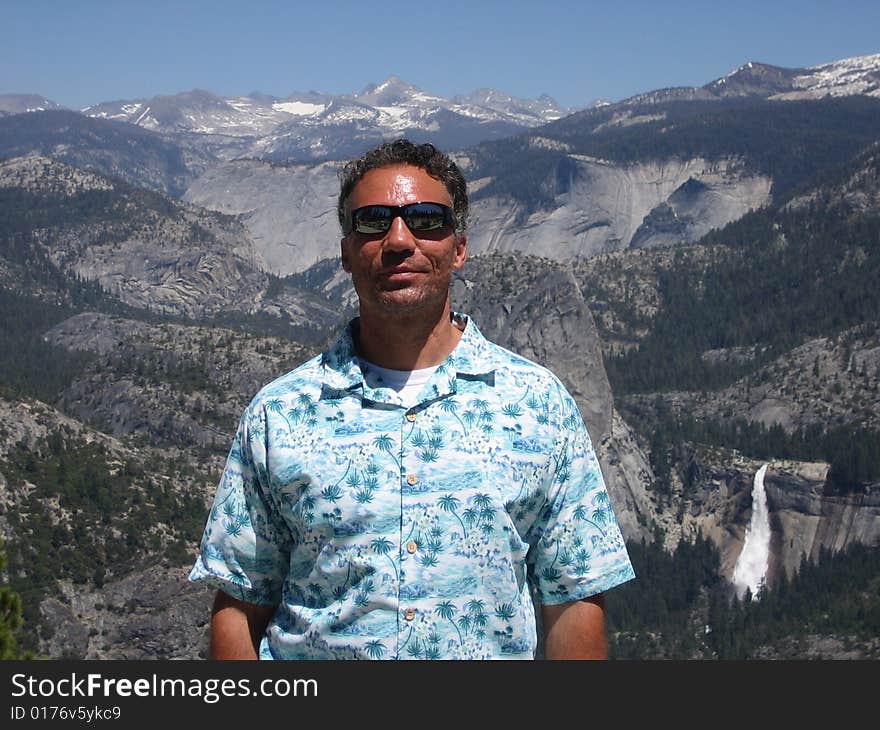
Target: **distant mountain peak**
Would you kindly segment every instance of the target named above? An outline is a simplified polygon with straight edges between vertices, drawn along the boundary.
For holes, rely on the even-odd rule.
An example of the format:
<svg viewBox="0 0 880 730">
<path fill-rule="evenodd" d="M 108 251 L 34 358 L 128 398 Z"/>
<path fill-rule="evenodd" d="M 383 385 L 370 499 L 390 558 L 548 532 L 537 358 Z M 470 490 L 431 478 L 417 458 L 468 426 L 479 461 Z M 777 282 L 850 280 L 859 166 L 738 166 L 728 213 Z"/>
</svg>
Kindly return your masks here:
<svg viewBox="0 0 880 730">
<path fill-rule="evenodd" d="M 391 74 L 385 81 L 383 81 L 380 85 L 373 90 L 377 92 L 390 88 L 398 88 L 402 87 L 409 88 L 416 88 L 396 75 Z"/>
<path fill-rule="evenodd" d="M 507 102 L 511 100 L 511 96 L 493 88 L 486 87 L 482 87 L 475 90 L 465 97 L 455 97 L 475 103 Z"/>
<path fill-rule="evenodd" d="M 374 106 L 390 106 L 411 101 L 415 97 L 422 94 L 420 89 L 395 75 L 391 75 L 378 85 L 370 84 L 361 92 L 354 97 L 360 102 Z"/>
<path fill-rule="evenodd" d="M 60 109 L 65 108 L 55 102 L 37 94 L 14 94 L 0 94 L 0 112 L 11 114 Z"/>
<path fill-rule="evenodd" d="M 753 61 L 748 61 L 729 74 L 710 83 L 701 88 L 717 96 L 761 96 L 779 99 L 816 98 L 828 95 L 837 96 L 860 94 L 875 96 L 880 95 L 880 53 L 852 57 L 804 68 L 789 68 Z"/>
<path fill-rule="evenodd" d="M 550 121 L 560 118 L 571 111 L 560 106 L 554 98 L 545 93 L 534 99 L 518 98 L 497 89 L 486 87 L 481 87 L 464 96 L 456 96 L 453 101 L 461 105 L 471 105 L 493 110 L 502 114 L 530 116 L 546 121 Z"/>
<path fill-rule="evenodd" d="M 720 96 L 768 96 L 790 90 L 794 79 L 802 70 L 785 68 L 753 61 L 748 61 L 729 74 L 704 86 L 703 89 Z"/>
<path fill-rule="evenodd" d="M 252 91 L 245 95 L 245 97 L 261 103 L 268 104 L 270 105 L 279 100 L 275 96 L 258 91 Z"/>
<path fill-rule="evenodd" d="M 213 105 L 226 103 L 221 97 L 210 91 L 197 88 L 171 95 L 163 95 L 157 96 L 150 100 L 151 105 L 164 102 L 171 102 L 179 104 L 206 104 Z"/>
</svg>

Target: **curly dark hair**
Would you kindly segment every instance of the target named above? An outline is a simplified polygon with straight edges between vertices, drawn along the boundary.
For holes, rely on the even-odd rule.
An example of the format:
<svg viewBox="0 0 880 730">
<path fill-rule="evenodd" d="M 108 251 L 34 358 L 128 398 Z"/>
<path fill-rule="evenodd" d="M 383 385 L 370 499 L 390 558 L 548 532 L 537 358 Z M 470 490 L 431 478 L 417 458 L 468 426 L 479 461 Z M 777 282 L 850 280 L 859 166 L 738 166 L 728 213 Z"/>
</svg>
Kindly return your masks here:
<svg viewBox="0 0 880 730">
<path fill-rule="evenodd" d="M 420 168 L 444 184 L 452 199 L 455 218 L 455 233 L 459 235 L 466 229 L 469 209 L 466 181 L 459 168 L 452 159 L 429 143 L 415 144 L 409 140 L 401 138 L 393 141 L 384 143 L 368 151 L 358 159 L 348 162 L 340 171 L 340 191 L 337 210 L 340 225 L 344 230 L 345 209 L 347 201 L 358 181 L 370 170 L 398 164 L 407 164 Z"/>
</svg>

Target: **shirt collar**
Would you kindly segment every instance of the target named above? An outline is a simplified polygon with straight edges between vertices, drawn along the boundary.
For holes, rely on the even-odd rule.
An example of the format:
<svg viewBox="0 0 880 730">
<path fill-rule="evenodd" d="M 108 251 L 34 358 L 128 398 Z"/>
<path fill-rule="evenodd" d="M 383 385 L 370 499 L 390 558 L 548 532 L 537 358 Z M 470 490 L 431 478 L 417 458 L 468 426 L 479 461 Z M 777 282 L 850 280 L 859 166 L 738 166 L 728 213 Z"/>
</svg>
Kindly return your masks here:
<svg viewBox="0 0 880 730">
<path fill-rule="evenodd" d="M 468 379 L 482 379 L 494 385 L 494 374 L 499 365 L 495 349 L 481 333 L 471 318 L 464 314 L 455 312 L 452 316 L 453 320 L 464 324 L 462 335 L 454 350 L 438 367 L 431 380 L 426 386 L 423 400 L 437 398 L 456 392 L 456 380 L 460 374 Z M 357 318 L 351 320 L 335 343 L 322 357 L 322 398 L 336 398 L 359 391 L 364 399 L 383 403 L 400 404 L 400 400 L 395 391 L 385 388 L 370 388 L 365 381 L 357 356 L 354 340 L 354 332 L 358 322 Z"/>
</svg>

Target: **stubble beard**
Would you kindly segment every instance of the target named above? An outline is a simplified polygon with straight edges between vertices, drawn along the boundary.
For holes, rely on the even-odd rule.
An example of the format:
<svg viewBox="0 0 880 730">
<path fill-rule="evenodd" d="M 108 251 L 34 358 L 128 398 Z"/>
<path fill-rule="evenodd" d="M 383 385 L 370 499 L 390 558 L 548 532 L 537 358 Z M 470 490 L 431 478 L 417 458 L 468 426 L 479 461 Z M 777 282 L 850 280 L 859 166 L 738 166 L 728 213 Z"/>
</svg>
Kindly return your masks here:
<svg viewBox="0 0 880 730">
<path fill-rule="evenodd" d="M 369 283 L 370 295 L 366 300 L 358 291 L 361 307 L 365 305 L 385 317 L 397 320 L 424 317 L 442 313 L 448 301 L 451 281 L 451 270 L 449 276 L 440 281 L 426 282 L 420 285 L 408 283 L 402 286 L 382 286 L 377 283 Z"/>
</svg>

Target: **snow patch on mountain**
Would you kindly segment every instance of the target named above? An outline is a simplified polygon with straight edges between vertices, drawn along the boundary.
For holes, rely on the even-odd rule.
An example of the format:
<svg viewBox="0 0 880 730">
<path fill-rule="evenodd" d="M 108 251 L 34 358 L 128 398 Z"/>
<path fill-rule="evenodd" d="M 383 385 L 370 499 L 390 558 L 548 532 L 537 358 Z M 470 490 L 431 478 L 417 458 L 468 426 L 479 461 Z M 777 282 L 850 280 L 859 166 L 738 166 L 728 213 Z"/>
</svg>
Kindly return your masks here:
<svg viewBox="0 0 880 730">
<path fill-rule="evenodd" d="M 874 96 L 880 96 L 880 53 L 850 58 L 809 68 L 807 73 L 794 79 L 794 86 L 819 95 L 844 96 L 859 94 Z"/>
<path fill-rule="evenodd" d="M 272 105 L 273 109 L 296 116 L 307 116 L 319 113 L 325 110 L 325 105 L 308 103 L 299 101 L 292 101 L 290 102 L 277 102 Z"/>
</svg>

